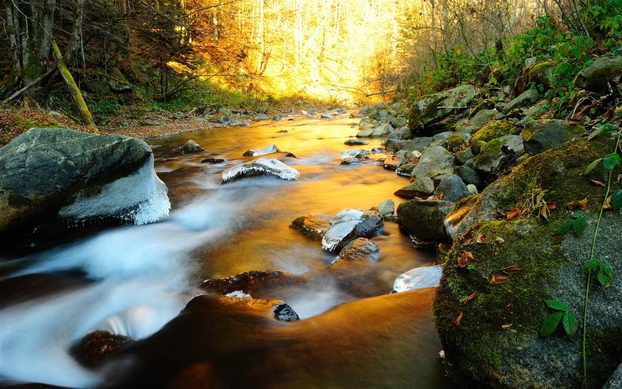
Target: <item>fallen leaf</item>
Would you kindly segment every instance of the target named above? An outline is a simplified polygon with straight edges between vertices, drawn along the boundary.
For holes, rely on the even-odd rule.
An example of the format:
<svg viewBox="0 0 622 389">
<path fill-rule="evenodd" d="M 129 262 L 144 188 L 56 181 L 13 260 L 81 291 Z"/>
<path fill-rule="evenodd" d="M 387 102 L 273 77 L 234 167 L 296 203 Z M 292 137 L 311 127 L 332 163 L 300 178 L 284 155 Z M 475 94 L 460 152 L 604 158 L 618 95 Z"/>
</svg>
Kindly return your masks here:
<svg viewBox="0 0 622 389">
<path fill-rule="evenodd" d="M 464 301 L 463 303 L 466 304 L 473 300 L 474 299 L 479 295 L 479 292 L 477 291 L 475 291 L 469 295 Z"/>
<path fill-rule="evenodd" d="M 555 210 L 557 207 L 557 203 L 555 202 L 546 202 L 546 206 L 547 206 L 549 210 Z"/>
<path fill-rule="evenodd" d="M 516 265 L 512 265 L 501 269 L 501 273 L 502 272 L 507 275 L 513 275 L 523 270 L 522 269 L 522 268 Z"/>
<path fill-rule="evenodd" d="M 500 255 L 500 251 L 499 247 L 495 247 L 493 251 L 493 255 L 496 256 Z"/>
<path fill-rule="evenodd" d="M 457 266 L 460 268 L 464 268 L 468 266 L 469 265 L 474 263 L 474 257 L 471 251 L 463 251 L 457 258 Z"/>
<path fill-rule="evenodd" d="M 499 237 L 495 237 L 495 242 L 501 244 L 505 243 L 505 240 L 503 238 Z"/>
<path fill-rule="evenodd" d="M 512 301 L 511 301 L 507 303 L 505 307 L 508 308 L 512 307 L 513 305 Z"/>
<path fill-rule="evenodd" d="M 508 277 L 507 275 L 499 274 L 493 274 L 492 278 L 491 279 L 490 284 L 495 285 L 502 284 L 508 281 Z"/>
<path fill-rule="evenodd" d="M 454 319 L 454 323 L 456 326 L 460 326 L 460 324 L 464 314 L 465 313 L 461 311 L 458 316 Z"/>
<path fill-rule="evenodd" d="M 523 210 L 516 208 L 513 209 L 506 213 L 506 219 L 509 220 L 513 219 L 523 214 L 524 212 Z"/>
<path fill-rule="evenodd" d="M 602 208 L 605 210 L 609 210 L 612 209 L 611 201 L 612 197 L 613 196 L 609 196 L 609 197 L 605 199 L 604 203 Z"/>
<path fill-rule="evenodd" d="M 441 192 L 439 193 L 435 196 L 434 195 L 434 199 L 438 200 L 442 200 L 444 194 Z"/>
<path fill-rule="evenodd" d="M 506 215 L 498 211 L 497 211 L 493 214 L 493 218 L 498 219 L 505 219 L 506 217 Z"/>
<path fill-rule="evenodd" d="M 583 210 L 587 210 L 588 206 L 588 197 L 583 198 L 585 199 L 570 202 L 566 204 L 566 208 L 569 210 L 576 210 L 578 209 Z"/>
<path fill-rule="evenodd" d="M 550 211 L 546 203 L 543 203 L 541 207 L 540 208 L 540 216 L 544 219 L 548 221 L 548 216 L 550 215 Z"/>
<path fill-rule="evenodd" d="M 478 243 L 482 243 L 482 244 L 487 242 L 487 236 L 484 234 L 479 233 L 476 239 L 477 244 Z"/>
<path fill-rule="evenodd" d="M 506 329 L 510 328 L 513 324 L 503 324 L 502 323 L 501 328 L 505 330 Z"/>
<path fill-rule="evenodd" d="M 589 180 L 595 185 L 603 187 L 606 187 L 605 183 L 602 182 L 594 179 Z"/>
</svg>

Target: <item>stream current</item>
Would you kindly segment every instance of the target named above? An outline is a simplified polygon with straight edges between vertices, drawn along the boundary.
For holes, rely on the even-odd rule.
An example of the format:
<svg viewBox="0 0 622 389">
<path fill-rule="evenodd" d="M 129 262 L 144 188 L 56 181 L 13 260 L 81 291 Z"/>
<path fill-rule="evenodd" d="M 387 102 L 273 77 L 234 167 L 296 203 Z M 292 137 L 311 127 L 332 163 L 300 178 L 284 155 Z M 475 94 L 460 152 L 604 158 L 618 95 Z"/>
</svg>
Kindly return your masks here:
<svg viewBox="0 0 622 389">
<path fill-rule="evenodd" d="M 311 240 L 288 226 L 295 218 L 308 214 L 334 214 L 346 208 L 370 209 L 389 197 L 399 203 L 393 193 L 409 181 L 383 168 L 375 161 L 383 155 L 372 155 L 365 161 L 341 165 L 340 152 L 354 148 L 373 149 L 381 144 L 377 139 L 364 146 L 345 146 L 344 141 L 357 133 L 352 119 L 343 117 L 328 120 L 304 120 L 255 123 L 248 127 L 217 128 L 147 139 L 154 150 L 156 172 L 167 185 L 173 207 L 169 217 L 156 224 L 113 228 L 13 260 L 18 270 L 3 270 L 0 284 L 0 365 L 0 387 L 21 382 L 36 382 L 75 388 L 105 386 L 102 375 L 80 366 L 67 350 L 90 331 L 99 329 L 140 339 L 150 336 L 175 317 L 192 297 L 202 292 L 197 288 L 204 279 L 225 277 L 248 271 L 278 270 L 298 275 L 313 275 L 313 281 L 300 288 L 288 288 L 278 295 L 260 297 L 284 300 L 306 321 L 313 323 L 313 336 L 300 335 L 299 342 L 317 342 L 318 333 L 330 338 L 333 324 L 348 318 L 329 319 L 333 308 L 343 303 L 358 302 L 355 316 L 363 330 L 354 332 L 348 349 L 325 349 L 326 354 L 355 354 L 360 343 L 362 354 L 376 353 L 400 371 L 401 376 L 393 382 L 394 372 L 384 364 L 379 366 L 372 355 L 361 355 L 356 362 L 356 371 L 348 373 L 348 359 L 343 360 L 343 379 L 329 382 L 316 381 L 311 387 L 360 387 L 366 376 L 381 377 L 387 388 L 450 388 L 438 356 L 441 346 L 433 325 L 431 297 L 424 297 L 429 303 L 415 305 L 405 320 L 415 315 L 418 323 L 416 339 L 406 352 L 395 346 L 391 337 L 403 333 L 390 328 L 366 331 L 376 337 L 374 347 L 363 349 L 366 326 L 374 327 L 374 322 L 365 320 L 365 303 L 381 310 L 383 296 L 389 296 L 395 279 L 399 274 L 416 267 L 434 264 L 434 253 L 417 250 L 395 223 L 385 222 L 383 232 L 372 238 L 381 249 L 378 263 L 352 263 L 333 271 L 330 265 L 336 256 L 324 252 L 319 241 Z M 275 143 L 280 150 L 293 153 L 296 158 L 272 154 L 300 172 L 298 181 L 285 181 L 270 177 L 253 177 L 222 184 L 222 170 L 253 158 L 241 156 L 246 150 L 262 148 Z M 195 140 L 205 152 L 181 154 L 174 150 L 189 139 Z M 314 363 L 312 358 L 304 368 L 313 376 Z M 216 163 L 204 163 L 205 158 L 224 159 Z M 348 383 L 348 374 L 360 383 Z M 388 307 L 386 315 L 399 315 Z"/>
</svg>

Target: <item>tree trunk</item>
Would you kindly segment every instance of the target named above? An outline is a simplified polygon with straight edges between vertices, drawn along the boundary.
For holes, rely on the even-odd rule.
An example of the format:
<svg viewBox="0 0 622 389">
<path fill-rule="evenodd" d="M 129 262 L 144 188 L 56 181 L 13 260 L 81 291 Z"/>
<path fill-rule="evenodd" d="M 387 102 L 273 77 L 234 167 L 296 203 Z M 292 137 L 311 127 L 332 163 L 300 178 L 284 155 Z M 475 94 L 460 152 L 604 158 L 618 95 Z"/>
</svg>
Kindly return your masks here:
<svg viewBox="0 0 622 389">
<path fill-rule="evenodd" d="M 84 99 L 80 91 L 64 61 L 61 53 L 55 41 L 51 40 L 51 45 L 57 64 L 59 70 L 69 89 L 71 94 L 84 121 L 89 127 L 96 128 L 92 116 Z"/>
</svg>

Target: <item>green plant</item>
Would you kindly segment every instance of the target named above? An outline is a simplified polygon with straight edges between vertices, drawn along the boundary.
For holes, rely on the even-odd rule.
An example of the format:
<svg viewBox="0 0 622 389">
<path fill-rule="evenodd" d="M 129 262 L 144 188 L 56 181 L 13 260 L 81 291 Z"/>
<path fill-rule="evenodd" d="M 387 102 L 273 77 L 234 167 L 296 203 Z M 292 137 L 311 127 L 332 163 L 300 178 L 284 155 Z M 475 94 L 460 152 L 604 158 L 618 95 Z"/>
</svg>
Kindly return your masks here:
<svg viewBox="0 0 622 389">
<path fill-rule="evenodd" d="M 548 336 L 554 333 L 561 323 L 564 332 L 568 335 L 572 335 L 577 331 L 578 325 L 578 321 L 576 315 L 572 312 L 570 310 L 567 304 L 561 301 L 553 299 L 545 300 L 546 306 L 554 311 L 548 314 L 543 320 L 540 331 L 540 336 Z"/>
</svg>

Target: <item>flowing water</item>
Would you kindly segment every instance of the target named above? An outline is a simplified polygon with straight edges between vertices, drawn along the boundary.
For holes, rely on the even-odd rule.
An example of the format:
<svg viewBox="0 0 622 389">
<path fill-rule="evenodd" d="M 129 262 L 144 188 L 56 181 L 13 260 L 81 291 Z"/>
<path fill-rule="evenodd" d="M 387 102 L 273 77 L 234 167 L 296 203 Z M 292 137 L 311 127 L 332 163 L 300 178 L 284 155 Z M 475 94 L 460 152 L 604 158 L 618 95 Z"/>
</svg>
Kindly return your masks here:
<svg viewBox="0 0 622 389">
<path fill-rule="evenodd" d="M 212 129 L 148 139 L 156 156 L 156 171 L 168 187 L 173 206 L 170 217 L 156 224 L 114 228 L 14 260 L 10 269 L 6 267 L 0 285 L 0 385 L 15 382 L 39 382 L 68 387 L 89 387 L 101 385 L 101 375 L 80 366 L 68 353 L 68 348 L 90 331 L 100 329 L 140 339 L 150 336 L 178 314 L 192 297 L 200 292 L 197 288 L 204 279 L 219 278 L 254 270 L 279 270 L 313 279 L 302 287 L 281 290 L 278 295 L 258 296 L 285 300 L 302 318 L 295 336 L 297 343 L 317 344 L 320 338 L 330 336 L 340 311 L 329 310 L 339 304 L 355 301 L 356 320 L 362 320 L 369 330 L 351 331 L 348 353 L 360 351 L 367 354 L 356 361 L 357 374 L 344 368 L 339 387 L 352 387 L 347 379 L 364 381 L 365 374 L 392 376 L 391 366 L 400 371 L 413 371 L 416 383 L 394 384 L 387 387 L 450 388 L 438 359 L 440 344 L 432 324 L 430 304 L 414 304 L 407 318 L 417 317 L 416 341 L 398 349 L 390 339 L 409 328 L 378 330 L 371 319 L 386 303 L 381 296 L 390 293 L 395 276 L 412 268 L 433 264 L 433 253 L 417 250 L 395 223 L 385 223 L 384 231 L 373 239 L 380 247 L 380 262 L 330 267 L 336 256 L 322 251 L 320 242 L 309 239 L 289 227 L 292 220 L 306 214 L 334 214 L 346 208 L 370 209 L 389 197 L 400 203 L 391 193 L 408 183 L 406 179 L 382 168 L 374 161 L 382 155 L 371 155 L 368 161 L 341 165 L 340 152 L 353 148 L 343 142 L 357 132 L 352 120 L 344 117 L 330 120 L 301 120 L 254 124 L 249 127 Z M 285 181 L 270 177 L 255 177 L 222 184 L 222 170 L 252 158 L 241 156 L 246 150 L 261 148 L 273 143 L 297 158 L 275 155 L 301 173 L 298 181 Z M 205 152 L 181 154 L 174 149 L 191 138 L 204 148 Z M 319 352 L 315 359 L 305 358 L 305 368 L 309 372 L 325 363 L 325 356 Z M 330 387 L 318 373 L 312 387 Z M 378 344 L 371 349 L 364 340 L 365 336 L 375 336 Z M 380 145 L 378 140 L 360 147 L 369 150 Z M 204 163 L 205 158 L 223 158 L 221 163 Z M 346 351 L 325 349 L 326 354 Z"/>
</svg>

